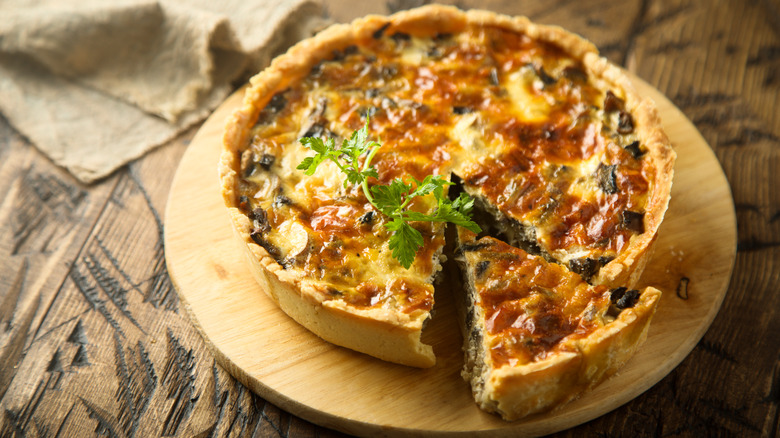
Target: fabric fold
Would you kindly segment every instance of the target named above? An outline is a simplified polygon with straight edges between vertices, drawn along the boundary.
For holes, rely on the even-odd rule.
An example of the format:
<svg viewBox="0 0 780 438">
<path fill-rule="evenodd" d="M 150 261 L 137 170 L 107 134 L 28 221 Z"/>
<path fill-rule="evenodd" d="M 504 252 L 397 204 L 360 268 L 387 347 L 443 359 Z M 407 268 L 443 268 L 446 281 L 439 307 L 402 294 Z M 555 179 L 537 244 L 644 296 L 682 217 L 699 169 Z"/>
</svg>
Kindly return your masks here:
<svg viewBox="0 0 780 438">
<path fill-rule="evenodd" d="M 214 2 L 194 0 L 128 0 L 120 2 L 0 0 L 0 87 L 0 110 L 10 123 L 56 163 L 65 167 L 83 182 L 95 181 L 148 150 L 169 140 L 188 127 L 204 118 L 226 97 L 238 80 L 244 79 L 269 63 L 273 56 L 322 26 L 321 7 L 315 0 L 257 0 Z"/>
</svg>

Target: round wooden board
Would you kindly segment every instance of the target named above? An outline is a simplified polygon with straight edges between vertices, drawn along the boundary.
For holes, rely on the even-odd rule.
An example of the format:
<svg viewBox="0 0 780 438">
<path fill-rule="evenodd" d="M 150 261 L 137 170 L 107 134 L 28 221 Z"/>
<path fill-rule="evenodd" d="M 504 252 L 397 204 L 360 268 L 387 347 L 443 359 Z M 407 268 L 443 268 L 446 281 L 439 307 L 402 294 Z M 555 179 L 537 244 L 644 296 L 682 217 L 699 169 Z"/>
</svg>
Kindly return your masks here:
<svg viewBox="0 0 780 438">
<path fill-rule="evenodd" d="M 437 288 L 435 315 L 422 338 L 434 347 L 438 363 L 431 369 L 417 369 L 391 364 L 329 344 L 312 334 L 281 312 L 256 284 L 233 231 L 220 194 L 216 172 L 225 118 L 242 103 L 243 91 L 235 93 L 207 120 L 186 151 L 172 184 L 165 217 L 165 250 L 169 273 L 190 316 L 222 366 L 252 390 L 279 407 L 319 425 L 359 435 L 386 436 L 462 433 L 484 436 L 537 436 L 573 427 L 607 413 L 634 398 L 662 379 L 689 354 L 716 316 L 727 290 L 735 257 L 736 221 L 730 188 L 714 154 L 691 122 L 659 92 L 636 78 L 638 91 L 656 100 L 668 134 L 678 154 L 671 205 L 661 229 L 654 253 L 641 282 L 659 288 L 664 294 L 644 346 L 618 374 L 560 410 L 511 423 L 477 409 L 468 386 L 459 374 L 462 365 L 461 338 L 449 289 L 457 293 L 458 278 Z"/>
</svg>

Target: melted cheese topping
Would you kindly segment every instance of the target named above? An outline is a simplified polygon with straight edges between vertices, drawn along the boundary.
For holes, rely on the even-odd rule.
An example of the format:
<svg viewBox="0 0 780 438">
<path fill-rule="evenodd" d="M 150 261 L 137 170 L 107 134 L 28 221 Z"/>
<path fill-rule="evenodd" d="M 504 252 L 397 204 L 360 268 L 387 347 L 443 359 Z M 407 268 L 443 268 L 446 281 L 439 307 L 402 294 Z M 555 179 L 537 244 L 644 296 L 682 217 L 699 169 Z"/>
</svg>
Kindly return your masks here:
<svg viewBox="0 0 780 438">
<path fill-rule="evenodd" d="M 382 185 L 397 177 L 457 174 L 468 192 L 494 207 L 511 226 L 521 227 L 544 256 L 566 264 L 585 277 L 617 255 L 640 230 L 651 174 L 633 131 L 633 121 L 620 109 L 621 99 L 607 95 L 587 78 L 581 66 L 556 47 L 507 30 L 475 27 L 459 34 L 422 38 L 389 31 L 338 51 L 315 66 L 307 77 L 275 95 L 260 115 L 242 159 L 241 208 L 255 222 L 252 237 L 284 267 L 298 274 L 301 281 L 316 286 L 324 298 L 342 300 L 359 307 L 388 307 L 410 313 L 431 310 L 433 289 L 429 281 L 439 267 L 436 259 L 444 244 L 442 225 L 415 224 L 426 240 L 411 269 L 405 270 L 392 258 L 387 242 L 391 234 L 383 227 L 386 219 L 369 204 L 359 189 L 343 187 L 344 177 L 333 164 L 323 163 L 314 176 L 307 177 L 295 167 L 311 153 L 296 141 L 303 136 L 331 137 L 338 142 L 363 125 L 370 114 L 370 134 L 383 143 L 374 160 Z M 423 199 L 411 207 L 423 211 L 432 209 L 430 200 Z"/>
<path fill-rule="evenodd" d="M 524 365 L 561 352 L 576 352 L 575 340 L 585 337 L 615 318 L 608 314 L 611 303 L 611 293 L 606 286 L 590 286 L 582 278 L 559 265 L 548 263 L 543 259 L 486 236 L 478 241 L 468 239 L 462 240 L 461 251 L 474 286 L 474 306 L 484 324 L 481 330 L 487 355 L 493 367 Z"/>
<path fill-rule="evenodd" d="M 510 98 L 513 115 L 523 122 L 533 123 L 544 122 L 549 118 L 554 102 L 549 102 L 550 95 L 543 93 L 544 84 L 541 80 L 537 78 L 532 66 L 527 65 L 507 75 L 507 79 L 505 85 Z"/>
</svg>

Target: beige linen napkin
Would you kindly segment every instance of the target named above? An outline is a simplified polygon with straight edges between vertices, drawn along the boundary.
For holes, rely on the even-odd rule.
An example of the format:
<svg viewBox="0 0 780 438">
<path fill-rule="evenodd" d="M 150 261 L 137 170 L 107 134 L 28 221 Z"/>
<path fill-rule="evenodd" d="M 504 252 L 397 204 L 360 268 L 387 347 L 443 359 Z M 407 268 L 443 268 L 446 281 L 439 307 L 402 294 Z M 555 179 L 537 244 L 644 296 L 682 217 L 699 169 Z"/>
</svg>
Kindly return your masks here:
<svg viewBox="0 0 780 438">
<path fill-rule="evenodd" d="M 188 127 L 206 117 L 231 91 L 234 83 L 265 67 L 273 56 L 324 25 L 318 0 L 159 0 L 127 0 L 116 2 L 80 0 L 0 0 L 0 112 L 10 123 L 56 163 L 64 167 L 85 183 L 95 181 L 156 146 L 166 142 Z"/>
</svg>

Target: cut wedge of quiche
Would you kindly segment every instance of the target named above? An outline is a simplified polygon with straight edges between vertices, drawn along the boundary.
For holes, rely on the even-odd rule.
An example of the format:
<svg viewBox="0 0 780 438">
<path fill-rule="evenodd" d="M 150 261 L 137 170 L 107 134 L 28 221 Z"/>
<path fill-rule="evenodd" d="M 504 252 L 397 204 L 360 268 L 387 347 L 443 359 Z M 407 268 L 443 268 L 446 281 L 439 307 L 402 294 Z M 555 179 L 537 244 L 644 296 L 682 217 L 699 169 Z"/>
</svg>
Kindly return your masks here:
<svg viewBox="0 0 780 438">
<path fill-rule="evenodd" d="M 368 180 L 370 186 L 385 185 L 398 178 L 407 182 L 435 175 L 450 179 L 477 201 L 481 228 L 503 240 L 461 233 L 460 249 L 469 286 L 462 293 L 472 309 L 481 309 L 484 292 L 499 283 L 530 289 L 532 298 L 512 301 L 514 324 L 532 324 L 544 332 L 495 331 L 500 313 L 467 311 L 468 373 L 480 406 L 512 419 L 562 403 L 614 372 L 641 344 L 659 297 L 657 290 L 634 291 L 669 202 L 675 154 L 663 132 L 653 102 L 638 96 L 623 72 L 599 56 L 592 44 L 559 28 L 534 24 L 524 18 L 438 6 L 428 6 L 385 17 L 371 16 L 346 25 L 336 25 L 295 46 L 252 79 L 242 107 L 228 120 L 219 170 L 225 203 L 260 286 L 288 315 L 325 340 L 391 362 L 420 367 L 434 366 L 433 349 L 419 340 L 433 306 L 433 284 L 445 256 L 445 226 L 439 223 L 410 222 L 422 237 L 422 245 L 408 270 L 391 254 L 389 218 L 376 209 L 357 185 L 344 183 L 344 175 L 335 163 L 324 161 L 313 175 L 305 175 L 297 166 L 313 153 L 298 141 L 304 137 L 342 141 L 367 124 L 371 138 L 383 144 L 372 158 L 377 174 Z M 406 208 L 414 213 L 435 213 L 438 201 L 430 195 L 416 198 Z M 616 311 L 611 299 L 623 290 L 635 305 Z M 514 266 L 551 273 L 538 278 L 515 276 Z M 544 314 L 557 316 L 534 320 L 542 305 Z M 480 251 L 463 249 L 488 242 Z"/>
<path fill-rule="evenodd" d="M 659 290 L 649 287 L 641 291 L 590 285 L 579 275 L 560 265 L 488 236 L 477 239 L 474 233 L 460 229 L 457 258 L 462 265 L 468 291 L 463 309 L 466 364 L 462 375 L 470 381 L 476 402 L 485 410 L 498 413 L 508 421 L 548 409 L 572 399 L 619 369 L 645 340 L 648 327 L 661 295 Z"/>
</svg>

